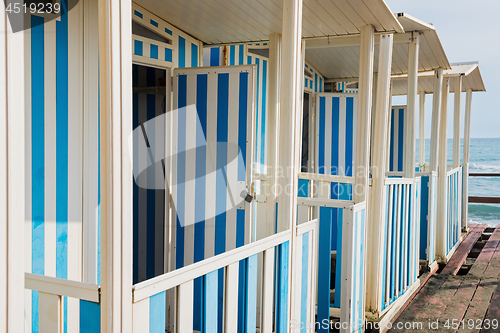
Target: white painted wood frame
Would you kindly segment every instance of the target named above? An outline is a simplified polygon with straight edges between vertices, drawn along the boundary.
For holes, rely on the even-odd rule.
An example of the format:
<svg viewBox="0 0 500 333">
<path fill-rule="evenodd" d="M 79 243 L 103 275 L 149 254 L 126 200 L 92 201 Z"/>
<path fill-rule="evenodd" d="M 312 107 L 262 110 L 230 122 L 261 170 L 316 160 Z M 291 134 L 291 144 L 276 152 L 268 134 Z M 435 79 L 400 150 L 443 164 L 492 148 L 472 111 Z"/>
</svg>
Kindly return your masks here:
<svg viewBox="0 0 500 333">
<path fill-rule="evenodd" d="M 98 178 L 98 152 L 99 144 L 98 139 L 99 105 L 99 64 L 98 49 L 99 43 L 98 38 L 98 0 L 83 1 L 83 26 L 85 31 L 83 44 L 84 48 L 83 60 L 84 64 L 83 103 L 83 119 L 84 123 L 83 128 L 83 155 L 83 268 L 83 282 L 98 284 L 98 257 L 99 253 L 98 244 L 98 193 L 99 189 Z"/>
<path fill-rule="evenodd" d="M 2 1 L 0 19 L 0 50 L 0 64 L 1 68 L 0 81 L 0 142 L 0 245 L 0 302 L 0 332 L 22 332 L 24 328 L 24 236 L 25 202 L 25 125 L 24 110 L 25 106 L 24 89 L 24 32 L 13 32 Z"/>
<path fill-rule="evenodd" d="M 99 54 L 100 96 L 101 180 L 101 332 L 121 332 L 126 333 L 132 331 L 132 220 L 133 214 L 132 189 L 133 181 L 131 165 L 133 150 L 128 146 L 129 136 L 132 132 L 132 69 L 131 8 L 132 4 L 130 0 L 99 0 Z"/>
<path fill-rule="evenodd" d="M 372 187 L 370 196 L 369 217 L 371 221 L 368 223 L 367 234 L 372 236 L 368 239 L 367 248 L 367 271 L 366 275 L 372 277 L 367 280 L 366 308 L 380 312 L 382 282 L 381 284 L 383 261 L 381 248 L 383 247 L 382 236 L 384 217 L 385 211 L 383 205 L 385 185 L 385 172 L 387 165 L 387 158 L 388 124 L 390 104 L 390 83 L 393 45 L 393 34 L 386 34 L 381 36 L 379 58 L 376 106 L 373 120 L 374 124 L 374 132 L 372 136 L 373 144 L 372 155 Z"/>
<path fill-rule="evenodd" d="M 355 181 L 355 185 L 353 189 L 353 196 L 355 204 L 367 201 L 369 181 L 369 168 L 371 129 L 372 95 L 373 85 L 374 47 L 375 31 L 373 25 L 366 25 L 361 30 L 360 58 L 359 63 L 359 97 L 357 115 L 357 146 L 355 149 L 356 159 L 355 157 L 356 164 L 354 173 Z"/>
<path fill-rule="evenodd" d="M 303 57 L 305 45 L 301 40 L 302 36 L 302 0 L 283 0 L 281 63 L 280 92 L 280 120 L 279 165 L 283 168 L 282 177 L 278 180 L 282 190 L 278 198 L 278 232 L 287 229 L 290 233 L 290 253 L 293 253 L 295 236 L 295 224 L 297 212 L 298 177 L 300 154 L 301 134 L 303 87 Z M 292 279 L 293 265 L 293 255 L 289 255 L 289 274 L 288 295 L 294 288 Z M 288 320 L 292 314 L 292 308 L 288 307 Z"/>
<path fill-rule="evenodd" d="M 468 177 L 470 158 L 470 142 L 471 136 L 470 132 L 471 128 L 472 98 L 472 89 L 468 89 L 466 92 L 466 103 L 464 125 L 464 137 L 463 160 L 464 166 L 463 189 L 463 196 L 462 219 L 462 229 L 467 229 L 468 225 L 468 206 L 469 198 L 468 200 L 469 188 L 469 177 Z"/>
<path fill-rule="evenodd" d="M 420 171 L 425 171 L 422 169 L 425 164 L 425 95 L 426 97 L 425 91 L 421 91 L 420 94 L 419 103 L 420 107 L 419 116 L 419 163 L 417 163 L 421 166 Z"/>
<path fill-rule="evenodd" d="M 442 95 L 443 83 L 443 70 L 440 68 L 435 71 L 434 76 L 434 86 L 433 101 L 431 137 L 430 165 L 430 172 L 437 172 L 438 168 L 439 137 L 440 117 L 440 112 Z"/>
<path fill-rule="evenodd" d="M 445 263 L 446 261 L 446 248 L 447 226 L 447 213 L 448 208 L 447 199 L 448 195 L 447 186 L 447 132 L 448 110 L 449 84 L 449 78 L 444 78 L 443 85 L 441 105 L 439 127 L 439 135 L 438 184 L 438 197 L 437 208 L 436 231 L 436 257 Z"/>
<path fill-rule="evenodd" d="M 280 77 L 281 38 L 281 34 L 272 34 L 269 38 L 269 71 L 268 94 L 268 126 L 267 163 L 267 171 L 268 181 L 267 185 L 268 193 L 266 213 L 266 236 L 272 235 L 275 231 L 276 208 L 277 196 L 277 190 L 276 186 L 277 182 L 278 160 L 279 125 L 280 121 L 279 115 L 280 95 L 280 85 L 279 81 Z"/>
<path fill-rule="evenodd" d="M 453 143 L 453 168 L 457 168 L 460 164 L 460 129 L 461 123 L 460 125 L 461 119 L 461 102 L 462 80 L 462 76 L 454 77 L 454 110 Z"/>
<path fill-rule="evenodd" d="M 403 168 L 405 173 L 405 177 L 410 178 L 415 178 L 416 148 L 416 114 L 417 110 L 418 78 L 419 50 L 419 32 L 413 32 L 411 42 L 409 43 L 408 54 L 408 82 L 407 105 L 407 112 L 405 126 Z"/>
</svg>

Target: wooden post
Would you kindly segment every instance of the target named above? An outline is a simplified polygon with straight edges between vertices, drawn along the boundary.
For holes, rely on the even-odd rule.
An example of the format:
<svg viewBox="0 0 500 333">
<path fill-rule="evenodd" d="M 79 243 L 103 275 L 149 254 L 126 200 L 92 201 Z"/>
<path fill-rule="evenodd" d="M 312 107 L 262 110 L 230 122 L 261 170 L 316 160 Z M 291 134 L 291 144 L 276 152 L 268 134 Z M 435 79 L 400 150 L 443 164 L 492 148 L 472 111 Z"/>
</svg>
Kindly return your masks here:
<svg viewBox="0 0 500 333">
<path fill-rule="evenodd" d="M 288 295 L 292 295 L 293 285 L 292 273 L 294 269 L 292 260 L 294 251 L 295 231 L 295 224 L 297 213 L 298 173 L 299 169 L 301 135 L 300 131 L 302 115 L 302 96 L 297 96 L 302 90 L 303 64 L 302 35 L 302 0 L 283 0 L 281 64 L 280 90 L 280 105 L 279 166 L 282 170 L 279 180 L 280 190 L 278 197 L 278 225 L 279 231 L 288 229 L 290 233 L 289 254 Z M 287 322 L 291 319 L 293 304 L 288 296 Z"/>
<path fill-rule="evenodd" d="M 464 146 L 463 161 L 464 165 L 463 182 L 463 196 L 462 219 L 462 228 L 466 230 L 468 226 L 468 213 L 469 193 L 468 192 L 469 178 L 470 148 L 470 140 L 471 135 L 470 131 L 471 127 L 472 97 L 472 89 L 468 89 L 466 92 L 466 104 L 464 126 Z"/>
<path fill-rule="evenodd" d="M 269 67 L 268 100 L 268 124 L 270 124 L 268 131 L 268 146 L 267 144 L 268 154 L 267 164 L 268 170 L 268 191 L 266 221 L 266 236 L 269 236 L 276 232 L 275 228 L 277 191 L 276 183 L 277 179 L 276 175 L 278 164 L 278 154 L 279 120 L 279 108 L 280 98 L 279 89 L 280 67 L 281 45 L 281 34 L 271 34 L 269 40 Z"/>
<path fill-rule="evenodd" d="M 461 100 L 462 80 L 462 76 L 454 78 L 454 125 L 453 130 L 454 128 L 453 135 L 453 168 L 456 168 L 460 166 L 460 131 L 461 109 Z"/>
<path fill-rule="evenodd" d="M 355 176 L 354 199 L 355 203 L 360 203 L 367 200 L 369 169 L 370 144 L 372 100 L 373 78 L 374 54 L 374 28 L 371 24 L 361 28 L 360 60 L 359 71 L 359 98 L 357 114 L 357 129 L 358 137 L 356 151 L 356 161 Z"/>
<path fill-rule="evenodd" d="M 388 121 L 390 105 L 390 84 L 393 42 L 393 34 L 384 34 L 380 36 L 380 49 L 379 58 L 376 106 L 373 120 L 374 124 L 372 159 L 372 184 L 369 220 L 367 234 L 371 236 L 367 238 L 367 274 L 370 278 L 367 281 L 366 307 L 376 312 L 380 312 L 382 282 L 381 284 L 383 259 L 382 257 L 384 213 L 384 196 L 386 163 L 388 132 Z"/>
<path fill-rule="evenodd" d="M 426 92 L 422 91 L 420 93 L 420 97 L 419 101 L 420 105 L 419 122 L 419 165 L 424 166 L 425 164 L 425 93 Z M 424 171 L 422 167 L 421 166 L 420 171 Z"/>
<path fill-rule="evenodd" d="M 440 69 L 436 70 L 434 76 L 434 82 L 433 105 L 432 117 L 431 138 L 430 167 L 430 172 L 437 172 L 438 165 L 439 139 L 440 110 L 441 106 L 443 83 L 443 71 L 440 67 Z"/>
<path fill-rule="evenodd" d="M 415 178 L 416 150 L 416 118 L 418 86 L 418 72 L 419 50 L 419 32 L 413 32 L 411 42 L 409 43 L 408 60 L 408 81 L 407 104 L 407 113 L 405 125 L 404 159 L 404 174 L 406 178 Z"/>
<path fill-rule="evenodd" d="M 133 179 L 131 165 L 131 149 L 128 144 L 132 129 L 132 85 L 131 0 L 99 0 L 99 30 L 100 100 L 101 176 L 101 333 L 132 332 L 132 202 L 132 189 Z"/>
<path fill-rule="evenodd" d="M 25 108 L 24 55 L 24 32 L 13 32 L 4 7 L 4 3 L 1 4 L 0 24 L 2 32 L 0 34 L 0 64 L 1 68 L 0 77 L 0 206 L 0 254 L 0 332 L 22 332 L 24 328 L 24 246 L 25 200 L 25 123 L 24 112 Z"/>
<path fill-rule="evenodd" d="M 447 197 L 448 193 L 447 188 L 447 134 L 448 112 L 449 82 L 449 78 L 444 78 L 442 96 L 439 126 L 439 134 L 438 183 L 438 193 L 436 231 L 436 256 L 445 262 L 447 251 L 446 247 L 447 227 Z"/>
<path fill-rule="evenodd" d="M 279 166 L 282 170 L 279 182 L 281 192 L 278 198 L 278 221 L 279 231 L 290 229 L 294 224 L 296 212 L 297 182 L 297 176 L 298 170 L 295 164 L 299 150 L 300 136 L 297 130 L 300 126 L 297 122 L 297 113 L 301 113 L 300 106 L 297 102 L 297 98 L 289 98 L 296 95 L 298 91 L 297 85 L 302 83 L 299 80 L 301 76 L 298 70 L 299 66 L 302 62 L 301 55 L 302 1 L 296 0 L 283 0 L 283 9 L 282 40 L 281 65 L 280 90 L 280 119 Z"/>
</svg>

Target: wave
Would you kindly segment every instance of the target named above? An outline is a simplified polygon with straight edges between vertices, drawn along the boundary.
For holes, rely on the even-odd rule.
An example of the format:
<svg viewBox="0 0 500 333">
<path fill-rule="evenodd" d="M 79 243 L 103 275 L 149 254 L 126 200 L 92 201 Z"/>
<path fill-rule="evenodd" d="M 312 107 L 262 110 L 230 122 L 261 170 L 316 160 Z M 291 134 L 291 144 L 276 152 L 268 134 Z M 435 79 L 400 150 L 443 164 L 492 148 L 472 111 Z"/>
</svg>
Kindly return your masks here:
<svg viewBox="0 0 500 333">
<path fill-rule="evenodd" d="M 487 220 L 500 220 L 500 206 L 489 205 L 481 204 L 469 204 L 469 214 L 471 219 L 478 218 L 476 219 Z"/>
<path fill-rule="evenodd" d="M 495 165 L 481 164 L 471 163 L 470 166 L 470 171 L 473 170 L 481 171 L 500 172 L 500 165 Z"/>
</svg>

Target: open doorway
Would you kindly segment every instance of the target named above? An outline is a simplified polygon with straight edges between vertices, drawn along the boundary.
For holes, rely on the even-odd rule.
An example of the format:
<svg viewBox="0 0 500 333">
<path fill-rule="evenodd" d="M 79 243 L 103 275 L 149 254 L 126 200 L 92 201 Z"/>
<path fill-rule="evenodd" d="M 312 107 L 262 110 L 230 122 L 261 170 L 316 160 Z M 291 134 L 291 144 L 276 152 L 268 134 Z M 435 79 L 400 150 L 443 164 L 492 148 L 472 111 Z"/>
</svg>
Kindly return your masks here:
<svg viewBox="0 0 500 333">
<path fill-rule="evenodd" d="M 132 121 L 134 133 L 133 140 L 134 153 L 133 158 L 134 177 L 133 194 L 133 284 L 158 276 L 169 271 L 167 256 L 170 252 L 168 248 L 168 208 L 165 199 L 166 188 L 165 177 L 165 166 L 162 160 L 156 164 L 153 155 L 158 155 L 158 150 L 164 149 L 166 141 L 167 131 L 163 115 L 170 110 L 171 90 L 170 86 L 171 78 L 170 69 L 152 67 L 140 64 L 133 64 L 132 72 L 133 76 L 133 117 Z M 144 142 L 145 146 L 140 144 Z"/>
</svg>

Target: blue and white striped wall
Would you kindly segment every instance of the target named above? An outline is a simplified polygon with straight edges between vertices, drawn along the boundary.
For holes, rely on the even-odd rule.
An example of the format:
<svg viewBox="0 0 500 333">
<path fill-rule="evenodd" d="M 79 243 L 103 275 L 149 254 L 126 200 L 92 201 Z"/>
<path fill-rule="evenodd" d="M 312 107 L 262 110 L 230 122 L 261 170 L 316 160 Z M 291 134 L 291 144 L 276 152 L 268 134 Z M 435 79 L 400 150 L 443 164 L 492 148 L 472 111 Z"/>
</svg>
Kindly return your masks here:
<svg viewBox="0 0 500 333">
<path fill-rule="evenodd" d="M 389 171 L 403 171 L 404 151 L 404 127 L 406 110 L 406 106 L 395 106 L 391 108 L 390 116 L 389 149 Z"/>
<path fill-rule="evenodd" d="M 250 132 L 253 123 L 254 67 L 222 68 L 215 73 L 207 68 L 184 70 L 176 70 L 174 77 L 174 109 L 181 108 L 192 104 L 196 105 L 202 133 L 188 133 L 180 130 L 188 124 L 180 109 L 178 121 L 178 130 L 172 143 L 180 149 L 186 145 L 191 138 L 198 140 L 206 139 L 207 143 L 229 143 L 238 146 L 243 157 L 243 165 L 239 164 L 237 174 L 228 174 L 228 183 L 232 176 L 236 182 L 246 182 L 250 174 L 244 165 L 253 155 L 254 144 L 248 139 L 252 137 Z M 207 146 L 205 156 L 196 156 L 206 161 L 206 168 L 200 169 L 204 163 L 196 163 L 197 169 L 192 170 L 183 164 L 182 158 L 178 159 L 172 171 L 172 179 L 177 179 L 177 216 L 183 215 L 188 216 L 193 210 L 193 205 L 205 207 L 204 211 L 196 208 L 203 216 L 194 218 L 199 222 L 182 226 L 177 221 L 176 234 L 176 250 L 175 267 L 179 268 L 224 252 L 248 243 L 250 235 L 249 221 L 244 209 L 233 209 L 225 188 L 215 188 L 196 176 L 197 190 L 196 198 L 184 197 L 185 190 L 182 185 L 184 177 L 190 177 L 189 172 L 195 172 L 201 175 L 216 171 L 208 159 L 215 155 L 218 166 L 227 163 L 228 152 L 220 146 L 214 147 Z M 213 217 L 217 206 L 217 212 L 226 208 L 227 212 Z M 183 210 L 184 214 L 178 211 Z"/>
<path fill-rule="evenodd" d="M 83 87 L 83 78 L 80 70 L 83 65 L 83 32 L 80 26 L 83 12 L 82 3 L 77 4 L 70 12 L 66 11 L 68 1 L 62 1 L 63 13 L 58 21 L 34 15 L 28 17 L 33 28 L 25 31 L 26 107 L 25 111 L 26 133 L 26 183 L 25 262 L 25 272 L 78 281 L 84 280 L 83 257 L 88 255 L 82 243 L 84 228 L 89 227 L 84 224 L 83 191 L 82 185 L 84 177 L 82 167 L 84 163 L 83 150 L 84 126 L 83 93 L 75 87 Z M 99 305 L 64 297 L 62 304 L 62 321 L 65 332 L 99 332 Z M 25 290 L 25 332 L 39 332 L 40 307 L 38 291 Z M 98 215 L 98 199 L 94 198 L 95 205 L 92 209 L 94 221 Z M 94 113 L 85 116 L 96 119 L 98 110 Z M 97 188 L 97 181 L 89 187 Z"/>
<path fill-rule="evenodd" d="M 350 177 L 354 177 L 356 137 L 356 112 L 358 100 L 357 95 L 351 94 L 329 93 L 322 93 L 317 95 L 316 110 L 317 114 L 316 117 L 317 121 L 316 128 L 317 138 L 316 157 L 317 173 L 322 174 L 345 176 Z M 352 200 L 352 184 L 344 184 L 332 183 L 330 199 Z"/>
<path fill-rule="evenodd" d="M 202 66 L 202 59 L 203 49 L 202 42 L 194 38 L 180 30 L 133 2 L 132 7 L 132 20 L 170 41 L 170 43 L 164 43 L 151 39 L 134 35 L 132 44 L 133 50 L 133 60 L 137 62 L 150 63 L 156 64 L 162 66 L 171 66 L 175 68 L 196 67 Z"/>
<path fill-rule="evenodd" d="M 320 93 L 324 91 L 324 77 L 310 64 L 307 61 L 304 65 L 304 87 L 305 91 L 310 92 Z"/>
</svg>

